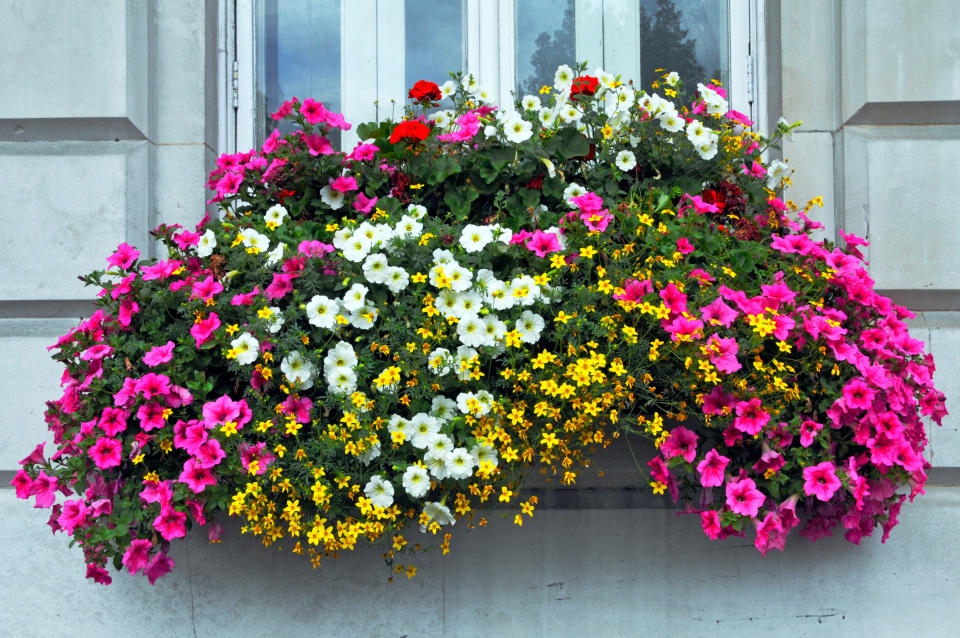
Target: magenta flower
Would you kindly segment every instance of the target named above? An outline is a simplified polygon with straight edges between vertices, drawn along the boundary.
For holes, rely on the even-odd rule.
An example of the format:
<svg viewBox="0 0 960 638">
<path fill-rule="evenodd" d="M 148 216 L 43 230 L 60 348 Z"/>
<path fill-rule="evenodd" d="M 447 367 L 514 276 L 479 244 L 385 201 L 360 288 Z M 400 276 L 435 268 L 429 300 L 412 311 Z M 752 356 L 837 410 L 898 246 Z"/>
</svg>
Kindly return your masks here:
<svg viewBox="0 0 960 638">
<path fill-rule="evenodd" d="M 171 361 L 173 357 L 172 353 L 175 347 L 174 341 L 169 341 L 164 346 L 156 346 L 152 348 L 144 355 L 142 359 L 145 364 L 152 367 Z"/>
<path fill-rule="evenodd" d="M 261 442 L 254 445 L 244 443 L 240 444 L 238 450 L 240 454 L 242 466 L 245 472 L 249 472 L 250 464 L 254 461 L 258 461 L 257 469 L 255 473 L 257 475 L 263 474 L 276 458 L 271 452 L 265 450 L 265 443 Z"/>
<path fill-rule="evenodd" d="M 30 493 L 36 496 L 34 508 L 45 508 L 50 507 L 54 504 L 58 487 L 58 478 L 54 476 L 48 476 L 42 469 L 31 486 Z"/>
<path fill-rule="evenodd" d="M 678 289 L 671 281 L 665 288 L 658 293 L 667 308 L 675 315 L 681 315 L 687 311 L 687 296 Z"/>
<path fill-rule="evenodd" d="M 357 161 L 370 160 L 374 159 L 375 153 L 381 149 L 373 144 L 366 144 L 360 141 L 349 155 L 347 155 L 347 159 Z"/>
<path fill-rule="evenodd" d="M 122 460 L 122 445 L 120 441 L 106 437 L 99 437 L 93 446 L 88 450 L 88 454 L 99 469 L 107 469 L 111 467 L 119 466 Z"/>
<path fill-rule="evenodd" d="M 681 426 L 673 429 L 661 445 L 660 451 L 668 459 L 676 456 L 680 456 L 688 462 L 693 462 L 696 457 L 696 449 L 698 437 L 693 431 Z"/>
<path fill-rule="evenodd" d="M 164 552 L 158 552 L 149 562 L 144 568 L 144 573 L 152 586 L 158 578 L 170 572 L 175 565 L 174 561 L 168 557 Z"/>
<path fill-rule="evenodd" d="M 69 534 L 73 534 L 75 528 L 85 526 L 88 512 L 88 508 L 82 499 L 72 499 L 64 502 L 62 510 L 57 520 L 61 528 Z"/>
<path fill-rule="evenodd" d="M 128 570 L 132 575 L 146 566 L 149 560 L 149 552 L 152 547 L 152 542 L 147 539 L 133 539 L 122 558 L 122 563 Z"/>
<path fill-rule="evenodd" d="M 170 379 L 166 375 L 153 373 L 152 372 L 145 375 L 136 381 L 135 390 L 135 394 L 142 394 L 143 398 L 148 400 L 156 397 L 160 397 L 170 392 Z"/>
<path fill-rule="evenodd" d="M 755 547 L 764 557 L 769 549 L 776 549 L 783 551 L 787 535 L 789 530 L 784 528 L 780 516 L 773 512 L 769 512 L 763 521 L 753 520 L 757 533 L 755 541 Z"/>
<path fill-rule="evenodd" d="M 146 503 L 160 503 L 162 510 L 168 507 L 173 497 L 173 493 L 168 481 L 157 482 L 144 480 L 143 483 L 144 487 L 141 491 L 140 495 L 140 499 Z"/>
<path fill-rule="evenodd" d="M 221 447 L 218 439 L 209 439 L 197 447 L 193 453 L 200 467 L 207 468 L 211 468 L 217 466 L 226 457 L 226 453 Z"/>
<path fill-rule="evenodd" d="M 475 111 L 469 111 L 458 118 L 456 122 L 458 128 L 450 133 L 438 135 L 437 139 L 443 142 L 463 142 L 468 141 L 474 137 L 479 131 L 480 127 L 480 122 Z"/>
<path fill-rule="evenodd" d="M 732 512 L 754 518 L 766 499 L 762 492 L 756 489 L 756 484 L 751 478 L 744 478 L 740 480 L 728 482 L 726 486 L 726 503 Z"/>
<path fill-rule="evenodd" d="M 10 483 L 15 489 L 16 497 L 20 499 L 27 499 L 33 493 L 32 490 L 34 484 L 34 480 L 25 471 L 21 469 L 15 475 L 13 479 Z"/>
<path fill-rule="evenodd" d="M 547 233 L 540 230 L 536 230 L 526 245 L 527 249 L 533 252 L 539 257 L 543 258 L 549 253 L 561 251 L 561 247 L 557 236 L 553 233 Z"/>
<path fill-rule="evenodd" d="M 717 540 L 721 534 L 721 526 L 718 512 L 715 510 L 706 510 L 700 513 L 702 528 L 706 536 L 712 540 Z"/>
<path fill-rule="evenodd" d="M 161 513 L 154 519 L 153 526 L 165 540 L 171 540 L 184 537 L 186 533 L 185 522 L 186 524 L 186 514 L 176 510 L 172 507 L 161 508 Z"/>
<path fill-rule="evenodd" d="M 703 487 L 716 487 L 722 485 L 724 481 L 724 474 L 730 459 L 718 453 L 715 449 L 711 449 L 705 456 L 704 460 L 697 464 L 697 470 L 700 475 L 700 482 Z"/>
<path fill-rule="evenodd" d="M 281 298 L 293 291 L 293 281 L 298 275 L 294 273 L 274 273 L 272 282 L 267 287 L 265 291 L 266 297 L 272 300 Z"/>
<path fill-rule="evenodd" d="M 807 467 L 803 468 L 804 486 L 804 493 L 809 496 L 814 496 L 821 501 L 829 501 L 837 490 L 842 486 L 840 479 L 836 476 L 834 464 L 830 461 L 825 461 L 814 466 Z"/>
<path fill-rule="evenodd" d="M 695 249 L 693 245 L 689 241 L 686 237 L 680 237 L 676 242 L 677 250 L 685 255 L 692 253 Z"/>
<path fill-rule="evenodd" d="M 252 418 L 252 414 L 248 405 L 244 399 L 233 401 L 228 395 L 224 395 L 215 401 L 205 403 L 202 409 L 202 413 L 204 417 L 204 422 L 207 426 L 212 428 L 227 422 L 232 422 L 237 423 L 238 430 Z"/>
<path fill-rule="evenodd" d="M 736 357 L 738 350 L 738 345 L 735 339 L 731 338 L 720 338 L 718 334 L 714 333 L 708 340 L 705 349 L 711 362 L 716 366 L 719 371 L 729 374 L 737 371 L 742 367 Z"/>
<path fill-rule="evenodd" d="M 112 583 L 112 578 L 107 570 L 103 567 L 94 563 L 88 563 L 87 565 L 86 578 L 92 579 L 95 582 L 101 584 L 108 585 Z"/>
<path fill-rule="evenodd" d="M 870 409 L 876 392 L 861 378 L 854 378 L 847 383 L 842 390 L 845 404 L 850 409 Z"/>
<path fill-rule="evenodd" d="M 192 286 L 192 293 L 190 298 L 194 299 L 198 298 L 207 301 L 212 300 L 215 295 L 223 291 L 223 285 L 214 279 L 212 275 L 208 275 L 203 281 L 194 282 Z"/>
<path fill-rule="evenodd" d="M 601 211 L 603 207 L 603 199 L 594 192 L 588 192 L 583 195 L 575 197 L 571 197 L 569 201 L 579 208 L 584 213 L 593 213 Z"/>
<path fill-rule="evenodd" d="M 295 395 L 291 395 L 281 404 L 281 408 L 284 414 L 293 415 L 297 422 L 306 424 L 310 422 L 310 411 L 314 403 L 308 397 L 298 397 Z"/>
<path fill-rule="evenodd" d="M 369 214 L 375 206 L 378 200 L 379 199 L 375 196 L 371 198 L 366 196 L 364 192 L 359 192 L 356 197 L 355 201 L 353 203 L 353 208 L 359 212 L 365 214 Z"/>
<path fill-rule="evenodd" d="M 243 181 L 243 174 L 236 172 L 227 172 L 215 185 L 218 195 L 221 199 L 226 196 L 237 192 Z"/>
<path fill-rule="evenodd" d="M 152 401 L 139 406 L 137 413 L 137 417 L 141 423 L 141 428 L 144 432 L 165 427 L 166 421 L 164 414 L 167 408 L 161 403 L 157 401 Z"/>
<path fill-rule="evenodd" d="M 199 320 L 191 327 L 190 332 L 195 339 L 197 348 L 210 339 L 215 331 L 220 327 L 221 323 L 215 312 L 211 312 L 207 318 Z"/>
<path fill-rule="evenodd" d="M 139 257 L 141 253 L 131 246 L 126 243 L 121 243 L 114 254 L 107 258 L 108 263 L 123 270 L 128 270 Z"/>
<path fill-rule="evenodd" d="M 736 122 L 746 127 L 751 127 L 754 123 L 744 114 L 738 111 L 734 110 L 729 110 L 725 115 L 726 118 Z"/>
<path fill-rule="evenodd" d="M 312 134 L 303 136 L 304 141 L 308 147 L 308 151 L 311 156 L 328 155 L 332 154 L 335 152 L 329 139 L 318 134 Z"/>
<path fill-rule="evenodd" d="M 676 342 L 681 341 L 688 341 L 698 339 L 702 337 L 702 332 L 703 324 L 700 320 L 694 319 L 689 319 L 683 316 L 678 316 L 664 326 L 664 330 L 671 335 L 671 340 Z"/>
<path fill-rule="evenodd" d="M 738 430 L 751 436 L 758 434 L 762 429 L 770 420 L 770 415 L 762 409 L 762 404 L 760 398 L 754 397 L 749 402 L 741 401 L 736 404 L 736 412 L 737 416 L 734 422 L 734 427 Z"/>
<path fill-rule="evenodd" d="M 121 301 L 118 313 L 118 318 L 121 326 L 125 328 L 129 326 L 132 321 L 132 317 L 140 310 L 138 303 L 129 297 L 126 297 Z"/>
<path fill-rule="evenodd" d="M 202 493 L 206 486 L 215 486 L 217 483 L 216 478 L 209 468 L 205 468 L 194 458 L 190 458 L 185 462 L 183 470 L 178 479 L 178 481 L 187 485 L 192 492 L 197 493 Z"/>
<path fill-rule="evenodd" d="M 639 303 L 645 295 L 653 292 L 652 282 L 649 280 L 628 280 L 624 286 L 624 293 L 620 295 L 614 295 L 614 299 Z"/>
<path fill-rule="evenodd" d="M 355 178 L 351 176 L 342 176 L 331 180 L 330 179 L 329 184 L 332 190 L 344 193 L 359 189 Z"/>
<path fill-rule="evenodd" d="M 309 124 L 314 125 L 326 121 L 327 112 L 321 103 L 310 98 L 306 98 L 300 106 L 300 113 Z"/>
<path fill-rule="evenodd" d="M 810 446 L 813 442 L 816 436 L 823 428 L 823 424 L 813 421 L 808 419 L 802 422 L 800 428 L 800 440 L 801 446 L 805 448 Z"/>
</svg>

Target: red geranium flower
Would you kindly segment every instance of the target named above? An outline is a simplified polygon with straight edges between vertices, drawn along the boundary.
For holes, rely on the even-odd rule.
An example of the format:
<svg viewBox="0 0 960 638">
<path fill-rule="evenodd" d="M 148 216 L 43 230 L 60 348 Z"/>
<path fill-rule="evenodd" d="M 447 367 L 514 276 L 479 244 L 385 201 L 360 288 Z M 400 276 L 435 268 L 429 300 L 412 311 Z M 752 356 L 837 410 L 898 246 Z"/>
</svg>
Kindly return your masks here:
<svg viewBox="0 0 960 638">
<path fill-rule="evenodd" d="M 442 99 L 442 95 L 437 84 L 427 81 L 420 80 L 416 82 L 413 87 L 408 91 L 408 97 L 423 103 L 434 101 L 438 101 Z"/>
<path fill-rule="evenodd" d="M 425 125 L 416 121 L 411 120 L 399 123 L 394 129 L 389 140 L 393 145 L 403 139 L 412 139 L 416 141 L 422 141 L 429 135 L 430 129 Z"/>
<path fill-rule="evenodd" d="M 591 96 L 595 94 L 599 84 L 598 78 L 591 76 L 579 76 L 573 80 L 571 88 L 571 98 L 576 95 L 581 94 Z"/>
</svg>

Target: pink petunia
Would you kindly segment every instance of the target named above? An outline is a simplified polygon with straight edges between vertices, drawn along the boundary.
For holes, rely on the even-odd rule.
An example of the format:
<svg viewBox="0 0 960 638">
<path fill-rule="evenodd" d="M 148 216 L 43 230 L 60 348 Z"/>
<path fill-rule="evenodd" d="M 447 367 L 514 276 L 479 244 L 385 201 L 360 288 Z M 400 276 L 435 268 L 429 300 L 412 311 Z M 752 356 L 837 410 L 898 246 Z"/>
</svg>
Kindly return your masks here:
<svg viewBox="0 0 960 638">
<path fill-rule="evenodd" d="M 684 427 L 680 426 L 673 429 L 663 442 L 660 449 L 665 458 L 672 458 L 676 456 L 680 456 L 688 462 L 693 462 L 696 457 L 698 436 L 692 431 Z"/>
<path fill-rule="evenodd" d="M 700 475 L 700 482 L 703 487 L 717 487 L 723 484 L 725 471 L 731 459 L 720 454 L 715 449 L 711 449 L 705 456 L 703 461 L 697 464 L 697 470 Z"/>
<path fill-rule="evenodd" d="M 359 142 L 357 145 L 349 155 L 347 155 L 347 159 L 357 161 L 374 160 L 375 152 L 381 150 L 376 145 Z"/>
<path fill-rule="evenodd" d="M 738 430 L 748 435 L 752 436 L 758 434 L 762 429 L 770 420 L 770 415 L 762 409 L 762 405 L 761 401 L 757 396 L 747 401 L 741 401 L 736 404 L 736 412 L 737 416 L 734 422 L 734 427 Z"/>
<path fill-rule="evenodd" d="M 87 565 L 86 578 L 91 579 L 98 584 L 108 585 L 112 583 L 112 577 L 104 567 L 95 563 L 88 563 Z"/>
<path fill-rule="evenodd" d="M 713 540 L 717 540 L 721 534 L 721 526 L 718 512 L 715 510 L 706 510 L 700 513 L 702 528 L 707 537 Z"/>
<path fill-rule="evenodd" d="M 250 464 L 257 460 L 257 468 L 255 474 L 258 475 L 265 473 L 268 467 L 276 458 L 272 453 L 265 449 L 266 444 L 263 441 L 254 445 L 247 443 L 241 443 L 238 449 L 241 459 L 241 464 L 245 472 L 249 472 Z"/>
<path fill-rule="evenodd" d="M 680 237 L 676 242 L 677 250 L 681 253 L 685 255 L 692 253 L 695 249 L 693 245 L 689 241 L 686 237 Z"/>
<path fill-rule="evenodd" d="M 218 439 L 209 439 L 198 446 L 193 453 L 200 467 L 207 468 L 211 468 L 219 465 L 226 456 L 226 452 L 222 449 Z"/>
<path fill-rule="evenodd" d="M 223 285 L 214 279 L 212 275 L 208 275 L 204 280 L 200 281 L 194 282 L 192 286 L 191 299 L 201 299 L 205 301 L 211 301 L 215 295 L 224 290 Z"/>
<path fill-rule="evenodd" d="M 308 148 L 310 156 L 329 155 L 335 152 L 329 139 L 318 134 L 312 134 L 310 135 L 304 135 L 304 141 Z"/>
<path fill-rule="evenodd" d="M 221 323 L 219 318 L 215 312 L 211 312 L 207 318 L 199 320 L 191 327 L 190 332 L 195 339 L 197 348 L 212 338 L 213 333 L 220 327 Z"/>
<path fill-rule="evenodd" d="M 164 346 L 156 346 L 152 348 L 144 355 L 142 359 L 145 364 L 152 367 L 170 362 L 173 358 L 173 351 L 176 344 L 172 341 L 168 341 Z"/>
<path fill-rule="evenodd" d="M 160 429 L 166 426 L 166 421 L 165 413 L 167 409 L 163 404 L 157 401 L 152 401 L 144 404 L 139 407 L 137 413 L 137 417 L 140 421 L 141 425 L 141 429 L 145 432 L 155 429 Z"/>
<path fill-rule="evenodd" d="M 606 210 L 601 211 L 581 212 L 580 219 L 590 231 L 600 232 L 604 232 L 614 217 Z"/>
<path fill-rule="evenodd" d="M 840 479 L 836 476 L 834 464 L 830 461 L 825 461 L 816 465 L 803 468 L 804 486 L 804 493 L 809 496 L 816 496 L 817 499 L 825 502 L 830 500 L 834 494 L 842 485 Z"/>
<path fill-rule="evenodd" d="M 293 291 L 293 281 L 297 276 L 297 274 L 291 273 L 274 273 L 272 282 L 267 287 L 265 291 L 267 298 L 272 300 L 281 298 Z"/>
<path fill-rule="evenodd" d="M 120 432 L 126 430 L 128 414 L 124 409 L 105 407 L 97 424 L 104 433 L 111 437 L 115 436 Z"/>
<path fill-rule="evenodd" d="M 239 293 L 233 296 L 231 300 L 231 306 L 248 306 L 253 304 L 256 298 L 260 293 L 259 286 L 255 286 L 251 292 L 247 293 Z"/>
<path fill-rule="evenodd" d="M 332 190 L 343 193 L 359 189 L 355 178 L 351 176 L 342 176 L 331 180 L 330 179 L 329 184 Z"/>
<path fill-rule="evenodd" d="M 107 258 L 108 263 L 123 270 L 128 270 L 139 257 L 141 253 L 131 246 L 126 243 L 121 243 L 118 247 L 116 252 Z"/>
<path fill-rule="evenodd" d="M 297 422 L 306 424 L 310 422 L 310 411 L 314 403 L 308 397 L 299 397 L 295 395 L 290 395 L 281 405 L 282 413 L 294 416 Z"/>
<path fill-rule="evenodd" d="M 133 539 L 122 557 L 122 564 L 127 567 L 130 574 L 134 574 L 145 567 L 149 560 L 149 553 L 153 543 L 147 539 Z"/>
<path fill-rule="evenodd" d="M 153 520 L 153 526 L 165 540 L 172 540 L 184 537 L 186 533 L 186 514 L 177 510 L 170 506 L 161 509 L 160 514 Z"/>
<path fill-rule="evenodd" d="M 82 499 L 72 499 L 64 502 L 62 509 L 57 521 L 61 528 L 69 534 L 73 534 L 74 530 L 78 527 L 84 527 L 87 523 L 88 508 Z"/>
<path fill-rule="evenodd" d="M 862 378 L 854 378 L 847 382 L 842 390 L 843 394 L 844 402 L 849 409 L 869 409 L 873 402 L 875 392 Z"/>
<path fill-rule="evenodd" d="M 158 578 L 170 572 L 175 565 L 174 561 L 168 557 L 164 552 L 159 552 L 152 558 L 144 568 L 144 573 L 147 577 L 150 584 L 153 585 Z"/>
<path fill-rule="evenodd" d="M 756 488 L 756 484 L 751 478 L 744 478 L 740 480 L 728 482 L 726 486 L 726 504 L 735 513 L 747 516 L 754 519 L 767 498 Z"/>
<path fill-rule="evenodd" d="M 187 485 L 189 489 L 195 493 L 202 493 L 207 486 L 215 486 L 217 482 L 216 478 L 209 468 L 205 468 L 194 458 L 190 458 L 185 462 L 183 470 L 178 478 L 178 481 Z"/>
<path fill-rule="evenodd" d="M 802 422 L 800 428 L 800 440 L 801 446 L 805 448 L 810 446 L 819 432 L 824 428 L 823 424 L 807 419 Z"/>
<path fill-rule="evenodd" d="M 480 124 L 476 111 L 469 111 L 458 118 L 456 122 L 458 128 L 450 133 L 438 135 L 438 140 L 444 142 L 462 142 L 469 141 L 479 132 Z"/>
<path fill-rule="evenodd" d="M 169 481 L 161 481 L 163 482 L 148 480 L 142 482 L 144 486 L 139 495 L 141 500 L 146 503 L 159 503 L 162 509 L 168 507 L 173 497 L 173 493 Z"/>
<path fill-rule="evenodd" d="M 694 319 L 689 319 L 683 316 L 678 316 L 669 322 L 665 322 L 664 330 L 671 335 L 671 340 L 675 342 L 697 340 L 702 338 L 702 332 L 703 324 L 700 320 Z"/>
<path fill-rule="evenodd" d="M 120 465 L 122 460 L 122 445 L 120 441 L 107 437 L 99 437 L 93 446 L 88 450 L 88 454 L 99 469 L 106 469 Z"/>
<path fill-rule="evenodd" d="M 32 494 L 32 490 L 34 483 L 34 479 L 22 469 L 17 471 L 14 477 L 10 483 L 15 489 L 16 497 L 20 499 L 27 499 Z"/>
<path fill-rule="evenodd" d="M 327 115 L 327 111 L 321 103 L 310 98 L 306 98 L 300 106 L 300 113 L 308 124 L 315 125 L 326 121 Z"/>
<path fill-rule="evenodd" d="M 549 253 L 561 251 L 559 240 L 555 234 L 544 232 L 540 230 L 536 230 L 526 245 L 527 249 L 533 252 L 539 257 L 544 258 Z"/>
<path fill-rule="evenodd" d="M 359 192 L 357 195 L 355 200 L 352 205 L 354 209 L 363 214 L 368 214 L 373 210 L 376 205 L 378 198 L 375 196 L 371 198 L 366 196 L 364 192 Z"/>
<path fill-rule="evenodd" d="M 136 381 L 135 390 L 135 394 L 140 394 L 147 400 L 167 394 L 170 390 L 170 379 L 166 375 L 153 373 L 152 372 L 145 375 Z"/>
<path fill-rule="evenodd" d="M 742 367 L 736 357 L 738 350 L 738 345 L 735 339 L 731 338 L 720 338 L 718 334 L 714 333 L 708 340 L 704 348 L 705 353 L 709 355 L 709 359 L 716 367 L 720 371 L 726 374 L 730 374 L 737 371 Z"/>
<path fill-rule="evenodd" d="M 58 487 L 58 478 L 54 476 L 48 476 L 42 469 L 31 487 L 30 493 L 36 496 L 34 508 L 45 508 L 50 507 L 54 504 Z"/>
</svg>

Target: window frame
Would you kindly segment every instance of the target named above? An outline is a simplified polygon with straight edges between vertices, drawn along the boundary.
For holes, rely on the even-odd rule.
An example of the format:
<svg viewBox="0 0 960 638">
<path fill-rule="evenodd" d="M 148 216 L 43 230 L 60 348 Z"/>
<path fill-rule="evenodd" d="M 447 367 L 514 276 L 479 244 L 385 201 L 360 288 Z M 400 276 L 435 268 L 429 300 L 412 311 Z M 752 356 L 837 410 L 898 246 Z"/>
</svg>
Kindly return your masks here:
<svg viewBox="0 0 960 638">
<path fill-rule="evenodd" d="M 344 0 L 341 6 L 341 110 L 351 122 L 373 121 L 392 100 L 404 105 L 407 91 L 403 55 L 377 55 L 377 50 L 404 51 L 405 23 L 404 3 L 393 0 Z M 263 16 L 257 15 L 257 0 L 219 0 L 221 9 L 220 50 L 221 85 L 229 99 L 221 99 L 220 135 L 221 151 L 230 153 L 259 146 L 256 124 L 264 118 L 257 100 L 257 27 Z M 516 3 L 521 0 L 463 0 L 464 10 L 463 39 L 465 67 L 502 104 L 512 103 L 516 83 L 515 36 Z M 731 107 L 748 115 L 762 132 L 768 130 L 766 95 L 766 54 L 764 0 L 727 0 L 729 21 L 728 48 L 730 76 Z M 627 33 L 636 26 L 629 20 L 608 19 L 618 7 L 601 5 L 600 11 L 587 11 L 586 7 L 596 8 L 595 0 L 575 0 L 577 8 L 576 59 L 602 59 L 605 67 L 615 68 L 626 77 L 639 77 L 640 57 L 638 40 L 604 34 L 603 47 L 596 46 L 596 25 L 620 27 Z M 368 40 L 369 18 L 376 15 L 376 47 L 354 46 L 361 33 Z M 355 130 L 344 132 L 342 144 L 347 148 L 357 141 Z M 639 21 L 639 10 L 626 9 L 632 15 Z"/>
</svg>

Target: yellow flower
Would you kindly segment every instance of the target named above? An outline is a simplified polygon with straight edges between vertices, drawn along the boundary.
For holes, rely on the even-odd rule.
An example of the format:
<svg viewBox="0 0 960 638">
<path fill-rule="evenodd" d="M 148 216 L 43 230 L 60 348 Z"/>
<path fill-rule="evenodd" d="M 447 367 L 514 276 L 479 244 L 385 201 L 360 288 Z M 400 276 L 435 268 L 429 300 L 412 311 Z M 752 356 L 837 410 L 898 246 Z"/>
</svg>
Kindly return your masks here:
<svg viewBox="0 0 960 638">
<path fill-rule="evenodd" d="M 239 330 L 239 326 L 236 324 L 230 324 L 225 329 L 225 331 L 228 335 L 232 336 Z"/>
<path fill-rule="evenodd" d="M 424 283 L 427 279 L 427 275 L 419 272 L 414 274 L 409 278 L 415 283 Z"/>
<path fill-rule="evenodd" d="M 550 257 L 550 264 L 552 268 L 561 268 L 566 265 L 565 257 L 559 253 L 553 253 Z"/>
<path fill-rule="evenodd" d="M 597 254 L 597 250 L 591 245 L 584 246 L 579 252 L 581 256 L 589 259 L 593 257 L 593 256 Z"/>
<path fill-rule="evenodd" d="M 548 94 L 551 92 L 552 88 L 548 85 L 543 85 L 539 90 L 540 95 L 541 94 Z"/>
<path fill-rule="evenodd" d="M 232 435 L 237 433 L 237 422 L 227 421 L 221 426 L 220 431 L 224 433 L 225 436 L 229 438 Z"/>
</svg>

